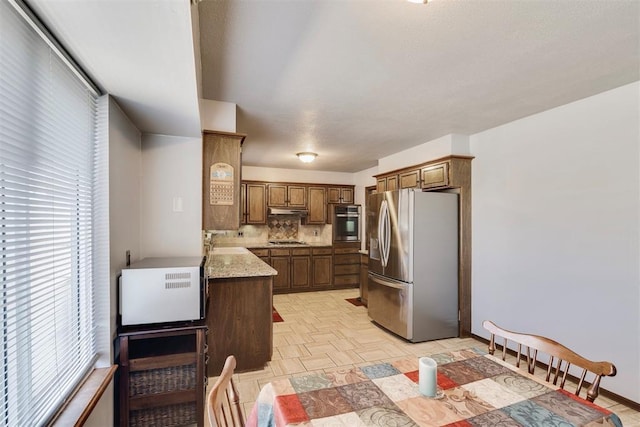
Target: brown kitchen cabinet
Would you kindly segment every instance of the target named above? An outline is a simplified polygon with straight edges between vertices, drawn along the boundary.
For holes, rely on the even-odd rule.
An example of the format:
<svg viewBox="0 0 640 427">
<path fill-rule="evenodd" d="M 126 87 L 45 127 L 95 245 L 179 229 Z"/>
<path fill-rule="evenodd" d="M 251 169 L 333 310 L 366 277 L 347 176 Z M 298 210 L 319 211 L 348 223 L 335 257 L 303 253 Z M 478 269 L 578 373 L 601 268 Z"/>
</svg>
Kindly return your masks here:
<svg viewBox="0 0 640 427">
<path fill-rule="evenodd" d="M 303 185 L 291 185 L 271 183 L 267 185 L 267 203 L 268 207 L 282 207 L 305 208 L 307 207 L 307 187 Z"/>
<path fill-rule="evenodd" d="M 272 302 L 272 278 L 278 276 L 255 276 L 253 277 L 241 277 L 209 279 L 209 307 L 207 313 L 207 321 L 211 345 L 209 349 L 209 360 L 207 371 L 209 377 L 219 376 L 227 356 L 231 354 L 235 355 L 237 364 L 236 371 L 260 370 L 271 360 L 273 349 Z"/>
<path fill-rule="evenodd" d="M 309 289 L 311 286 L 311 248 L 291 248 L 291 290 L 302 289 Z"/>
<path fill-rule="evenodd" d="M 202 203 L 202 230 L 237 230 L 240 226 L 241 218 L 241 147 L 246 135 L 233 133 L 204 130 L 203 135 L 203 180 Z"/>
<path fill-rule="evenodd" d="M 242 181 L 241 190 L 240 215 L 242 224 L 266 224 L 268 220 L 267 212 L 269 207 L 307 209 L 309 214 L 301 220 L 303 225 L 317 225 L 330 224 L 329 205 L 334 204 L 354 204 L 355 185 L 310 184 L 250 181 Z"/>
<path fill-rule="evenodd" d="M 314 290 L 323 289 L 330 289 L 332 286 L 333 273 L 332 269 L 333 265 L 332 247 L 314 247 L 312 250 L 312 281 L 311 285 Z"/>
<path fill-rule="evenodd" d="M 396 190 L 398 187 L 398 179 L 397 175 L 390 175 L 392 176 L 382 177 L 377 179 L 377 191 L 378 193 L 386 191 Z"/>
<path fill-rule="evenodd" d="M 115 421 L 120 427 L 132 426 L 169 425 L 176 426 L 193 425 L 204 426 L 205 398 L 207 370 L 207 326 L 203 322 L 184 326 L 161 328 L 128 328 L 118 333 L 115 345 L 115 358 L 119 368 L 116 378 L 116 388 L 117 392 Z"/>
<path fill-rule="evenodd" d="M 241 204 L 242 208 L 241 223 L 251 225 L 262 225 L 267 224 L 266 188 L 266 184 L 247 181 L 243 181 L 241 185 Z"/>
<path fill-rule="evenodd" d="M 290 249 L 280 248 L 278 249 L 270 249 L 270 265 L 279 273 L 275 276 L 273 276 L 273 293 L 287 293 L 291 287 L 290 262 Z"/>
<path fill-rule="evenodd" d="M 424 189 L 431 189 L 445 187 L 449 187 L 449 162 L 444 162 L 422 168 L 421 173 L 421 187 Z"/>
<path fill-rule="evenodd" d="M 398 189 L 413 188 L 420 188 L 421 184 L 421 169 L 417 169 L 399 174 L 398 175 Z"/>
<path fill-rule="evenodd" d="M 279 273 L 273 277 L 274 280 L 273 293 L 285 293 L 306 290 L 310 289 L 311 285 L 311 248 L 305 247 L 303 248 L 282 248 L 270 249 L 270 265 Z"/>
<path fill-rule="evenodd" d="M 358 287 L 360 283 L 360 242 L 343 242 L 339 243 L 335 242 L 333 247 L 334 257 L 334 277 L 333 282 L 334 288 L 339 288 Z"/>
<path fill-rule="evenodd" d="M 361 253 L 360 256 L 361 263 L 360 264 L 360 298 L 362 303 L 367 307 L 368 301 L 368 254 Z"/>
<path fill-rule="evenodd" d="M 322 224 L 327 224 L 327 191 L 325 187 L 315 186 L 308 186 L 308 216 L 303 219 L 305 225 Z"/>
<path fill-rule="evenodd" d="M 354 196 L 354 186 L 331 186 L 327 188 L 327 203 L 334 204 L 353 204 L 355 199 Z"/>
<path fill-rule="evenodd" d="M 274 282 L 273 290 L 274 294 L 291 293 L 333 288 L 333 250 L 331 246 L 325 247 L 303 247 L 281 248 L 264 249 L 270 252 L 269 263 L 279 274 L 273 277 Z M 257 254 L 256 249 L 252 249 L 253 254 Z"/>
</svg>

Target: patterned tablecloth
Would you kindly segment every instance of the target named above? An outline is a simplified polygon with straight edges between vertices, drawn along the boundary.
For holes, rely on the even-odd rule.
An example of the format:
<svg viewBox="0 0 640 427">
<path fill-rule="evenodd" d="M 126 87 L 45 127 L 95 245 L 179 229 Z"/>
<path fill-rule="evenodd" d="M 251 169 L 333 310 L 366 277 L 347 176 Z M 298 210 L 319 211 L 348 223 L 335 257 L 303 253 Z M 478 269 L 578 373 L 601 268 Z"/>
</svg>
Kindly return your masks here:
<svg viewBox="0 0 640 427">
<path fill-rule="evenodd" d="M 248 426 L 452 426 L 460 427 L 465 426 L 622 426 L 618 416 L 607 410 L 536 378 L 478 349 L 467 349 L 432 355 L 428 355 L 438 362 L 437 382 L 444 395 L 439 399 L 428 398 L 421 395 L 418 389 L 418 357 L 330 372 L 273 381 L 263 387 L 247 421 Z"/>
</svg>

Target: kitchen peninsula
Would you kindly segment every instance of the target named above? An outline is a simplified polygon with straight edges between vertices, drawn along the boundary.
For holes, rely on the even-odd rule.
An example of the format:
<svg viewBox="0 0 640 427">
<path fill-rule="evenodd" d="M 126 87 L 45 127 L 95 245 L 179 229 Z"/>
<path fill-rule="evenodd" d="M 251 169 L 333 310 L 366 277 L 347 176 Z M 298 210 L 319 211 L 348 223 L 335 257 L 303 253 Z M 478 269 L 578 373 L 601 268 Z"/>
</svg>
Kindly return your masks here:
<svg viewBox="0 0 640 427">
<path fill-rule="evenodd" d="M 245 248 L 239 247 L 212 248 L 208 255 L 206 268 L 209 279 L 209 302 L 207 312 L 207 322 L 210 336 L 208 353 L 209 357 L 207 372 L 209 377 L 218 376 L 228 355 L 233 354 L 236 358 L 238 371 L 262 369 L 267 362 L 271 360 L 273 345 L 272 306 L 272 278 L 277 272 Z"/>
</svg>

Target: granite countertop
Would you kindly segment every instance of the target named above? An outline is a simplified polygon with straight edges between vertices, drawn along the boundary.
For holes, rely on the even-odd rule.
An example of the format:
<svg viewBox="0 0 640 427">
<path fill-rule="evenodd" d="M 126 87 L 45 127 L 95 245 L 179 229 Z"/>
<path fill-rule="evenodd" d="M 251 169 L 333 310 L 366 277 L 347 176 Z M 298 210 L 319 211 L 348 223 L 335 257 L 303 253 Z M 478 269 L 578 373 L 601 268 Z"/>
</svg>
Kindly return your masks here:
<svg viewBox="0 0 640 427">
<path fill-rule="evenodd" d="M 251 243 L 246 243 L 241 246 L 250 249 L 263 249 L 280 248 L 319 247 L 330 247 L 333 245 L 330 243 L 324 243 L 310 242 L 302 243 L 280 244 L 275 244 L 267 242 L 255 242 Z M 227 247 L 222 244 L 218 247 Z"/>
<path fill-rule="evenodd" d="M 206 268 L 209 279 L 217 279 L 247 277 L 272 276 L 278 274 L 276 270 L 271 267 L 245 248 L 235 247 L 229 247 L 225 248 L 215 248 L 208 254 Z"/>
</svg>

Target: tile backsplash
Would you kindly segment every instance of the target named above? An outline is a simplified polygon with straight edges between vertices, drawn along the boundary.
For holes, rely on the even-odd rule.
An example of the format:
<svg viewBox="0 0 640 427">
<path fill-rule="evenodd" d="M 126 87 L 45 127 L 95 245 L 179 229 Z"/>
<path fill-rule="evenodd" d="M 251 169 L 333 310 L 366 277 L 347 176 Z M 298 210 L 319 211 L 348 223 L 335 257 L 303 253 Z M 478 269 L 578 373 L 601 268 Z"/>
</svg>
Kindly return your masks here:
<svg viewBox="0 0 640 427">
<path fill-rule="evenodd" d="M 299 240 L 298 233 L 300 218 L 295 216 L 273 216 L 268 218 L 268 240 Z"/>
<path fill-rule="evenodd" d="M 242 225 L 238 231 L 218 231 L 210 230 L 203 233 L 203 247 L 205 249 L 210 239 L 215 244 L 229 246 L 247 246 L 264 244 L 270 240 L 298 240 L 310 243 L 331 245 L 332 241 L 332 225 L 302 225 L 299 217 L 293 216 L 268 217 L 268 225 Z"/>
</svg>

